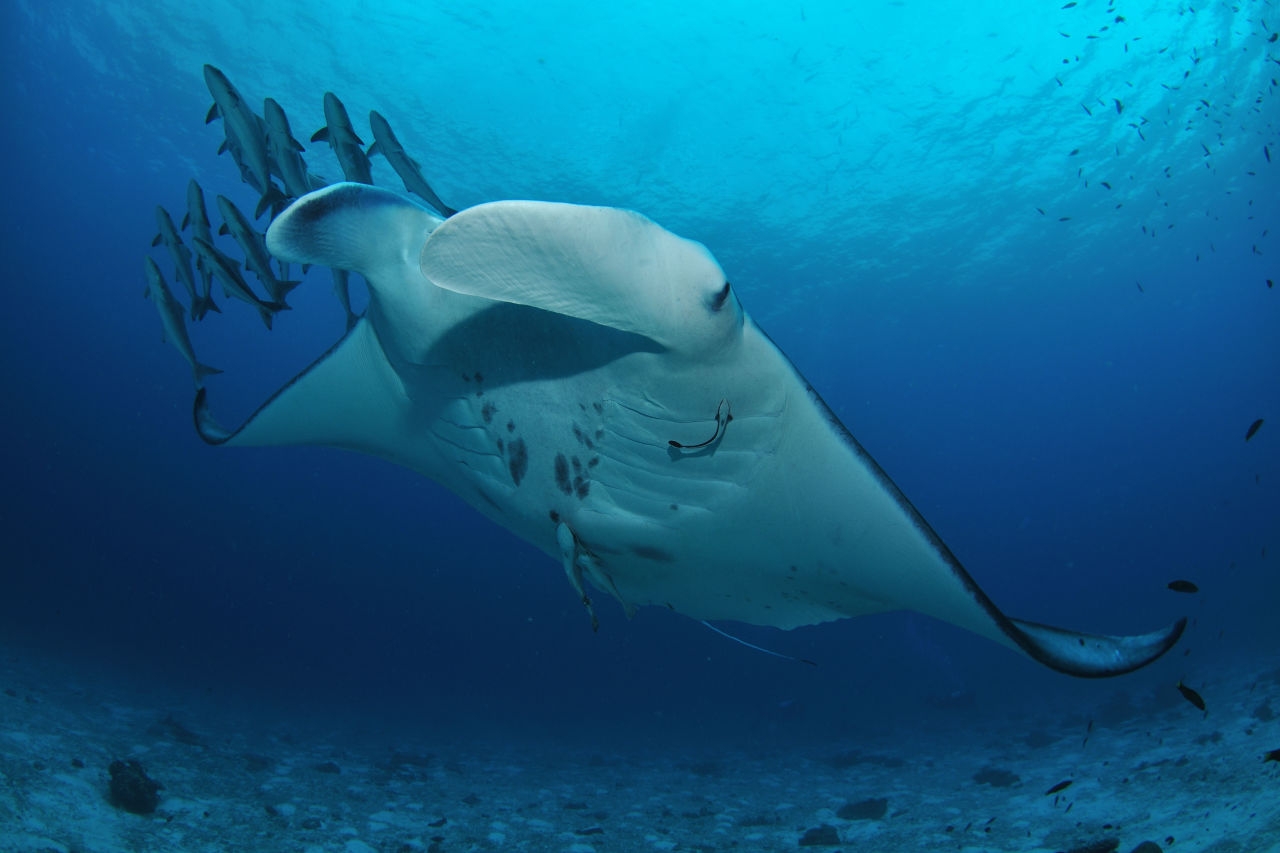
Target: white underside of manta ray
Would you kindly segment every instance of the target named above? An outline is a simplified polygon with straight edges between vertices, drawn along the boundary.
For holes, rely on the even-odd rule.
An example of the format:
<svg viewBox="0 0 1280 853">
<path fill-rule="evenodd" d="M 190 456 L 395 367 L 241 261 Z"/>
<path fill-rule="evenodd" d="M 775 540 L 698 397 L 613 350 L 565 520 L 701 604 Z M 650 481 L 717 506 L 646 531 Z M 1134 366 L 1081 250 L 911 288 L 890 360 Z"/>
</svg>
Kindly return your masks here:
<svg viewBox="0 0 1280 853">
<path fill-rule="evenodd" d="M 1077 676 L 1109 676 L 1131 671 L 1156 659 L 1176 643 L 1186 620 L 1150 634 L 1126 637 L 1082 634 L 1007 618 L 986 596 L 933 530 L 743 309 L 716 261 L 702 245 L 680 238 L 633 211 L 530 201 L 493 202 L 462 211 L 446 220 L 391 192 L 348 182 L 303 196 L 276 219 L 266 235 L 270 252 L 280 260 L 358 271 L 369 281 L 368 312 L 343 339 L 233 431 L 222 430 L 209 415 L 203 389 L 197 397 L 195 421 L 206 442 L 231 445 L 326 445 L 360 451 L 404 465 L 445 485 L 475 508 L 560 561 L 589 608 L 584 582 L 617 599 L 629 614 L 639 605 L 661 605 L 691 617 L 789 628 L 870 613 L 907 609 L 933 616 L 1021 651 L 1049 667 Z"/>
</svg>

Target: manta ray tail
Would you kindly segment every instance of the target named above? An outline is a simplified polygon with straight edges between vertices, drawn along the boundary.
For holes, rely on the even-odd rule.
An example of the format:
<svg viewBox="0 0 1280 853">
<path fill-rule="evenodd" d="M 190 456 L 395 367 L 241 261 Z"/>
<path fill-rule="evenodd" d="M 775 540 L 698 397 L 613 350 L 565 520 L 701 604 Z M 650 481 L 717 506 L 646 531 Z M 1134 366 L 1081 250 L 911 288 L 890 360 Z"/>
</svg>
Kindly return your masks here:
<svg viewBox="0 0 1280 853">
<path fill-rule="evenodd" d="M 812 666 L 817 666 L 815 661 L 785 654 L 751 643 L 721 629 L 704 620 L 700 620 L 701 624 L 718 634 L 734 642 L 767 655 Z"/>
</svg>

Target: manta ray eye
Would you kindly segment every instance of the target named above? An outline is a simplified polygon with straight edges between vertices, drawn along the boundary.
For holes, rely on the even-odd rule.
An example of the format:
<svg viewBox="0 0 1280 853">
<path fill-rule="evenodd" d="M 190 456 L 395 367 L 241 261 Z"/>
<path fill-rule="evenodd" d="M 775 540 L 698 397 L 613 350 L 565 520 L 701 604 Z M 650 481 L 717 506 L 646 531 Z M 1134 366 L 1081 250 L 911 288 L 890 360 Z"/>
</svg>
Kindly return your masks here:
<svg viewBox="0 0 1280 853">
<path fill-rule="evenodd" d="M 712 299 L 710 303 L 710 307 L 712 311 L 717 311 L 721 310 L 726 302 L 730 292 L 730 284 L 727 280 L 723 287 Z"/>
</svg>

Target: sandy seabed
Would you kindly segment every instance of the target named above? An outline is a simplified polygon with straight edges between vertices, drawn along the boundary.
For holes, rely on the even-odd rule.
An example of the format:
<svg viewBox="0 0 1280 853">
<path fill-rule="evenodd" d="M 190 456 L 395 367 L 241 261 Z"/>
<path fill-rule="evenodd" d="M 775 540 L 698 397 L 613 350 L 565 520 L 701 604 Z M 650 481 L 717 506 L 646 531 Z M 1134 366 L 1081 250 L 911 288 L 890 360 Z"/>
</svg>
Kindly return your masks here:
<svg viewBox="0 0 1280 853">
<path fill-rule="evenodd" d="M 164 698 L 60 667 L 37 667 L 10 650 L 0 657 L 0 851 L 103 853 L 114 851 L 439 851 L 569 851 L 583 853 L 650 851 L 937 851 L 1266 853 L 1280 850 L 1280 762 L 1263 761 L 1266 752 L 1280 747 L 1280 672 L 1276 663 L 1217 682 L 1207 718 L 1189 706 L 1171 705 L 1106 726 L 988 719 L 985 730 L 922 733 L 911 741 L 881 737 L 787 749 L 751 745 L 623 749 L 605 742 L 573 743 L 494 734 L 484 742 L 446 732 L 352 737 L 342 730 L 290 725 L 280 718 L 232 719 L 196 700 Z M 131 760 L 162 786 L 154 812 L 131 814 L 112 794 L 109 766 Z"/>
</svg>

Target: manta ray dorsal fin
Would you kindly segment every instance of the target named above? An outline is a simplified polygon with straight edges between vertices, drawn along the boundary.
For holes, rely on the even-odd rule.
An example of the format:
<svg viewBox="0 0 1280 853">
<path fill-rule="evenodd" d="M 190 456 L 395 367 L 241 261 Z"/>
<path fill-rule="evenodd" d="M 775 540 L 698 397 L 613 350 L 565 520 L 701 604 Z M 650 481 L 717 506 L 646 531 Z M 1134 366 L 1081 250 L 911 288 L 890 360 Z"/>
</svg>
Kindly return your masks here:
<svg viewBox="0 0 1280 853">
<path fill-rule="evenodd" d="M 718 263 L 701 244 L 679 237 L 637 213 L 622 209 L 531 201 L 501 201 L 479 205 L 457 213 L 432 232 L 421 252 L 420 268 L 424 276 L 439 287 L 465 294 L 533 307 L 644 335 L 672 350 L 697 356 L 724 346 L 743 330 L 743 313 Z"/>
</svg>

